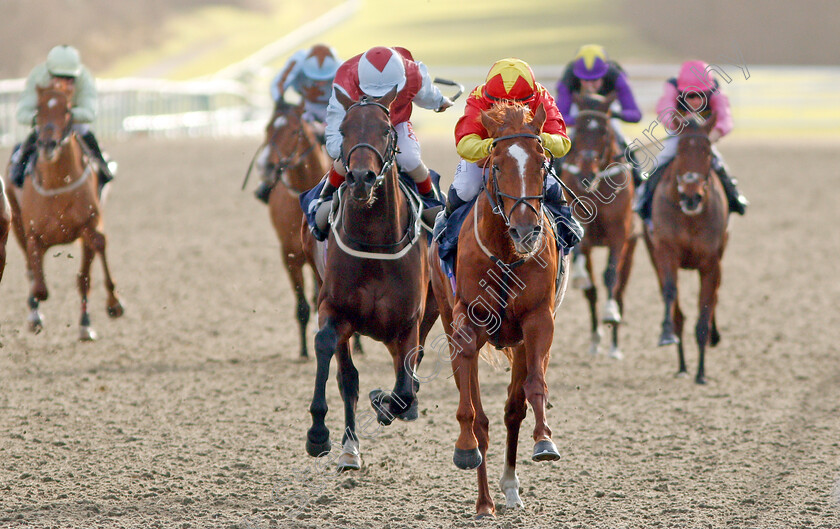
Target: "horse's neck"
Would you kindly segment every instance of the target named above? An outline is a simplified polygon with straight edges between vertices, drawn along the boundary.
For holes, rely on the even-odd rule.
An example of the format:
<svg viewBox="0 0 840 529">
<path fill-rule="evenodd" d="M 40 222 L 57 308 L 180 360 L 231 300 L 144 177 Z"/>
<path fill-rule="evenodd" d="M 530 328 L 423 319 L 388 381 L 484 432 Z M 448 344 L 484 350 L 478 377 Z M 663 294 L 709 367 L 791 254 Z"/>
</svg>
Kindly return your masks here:
<svg viewBox="0 0 840 529">
<path fill-rule="evenodd" d="M 57 187 L 64 186 L 73 182 L 80 178 L 83 173 L 84 166 L 81 147 L 77 138 L 73 134 L 65 144 L 61 146 L 58 156 L 54 161 L 49 161 L 44 158 L 39 157 L 36 165 L 42 184 L 48 187 Z"/>
<path fill-rule="evenodd" d="M 303 130 L 302 132 L 306 145 L 301 149 L 301 153 L 307 152 L 295 167 L 288 169 L 286 172 L 288 176 L 288 184 L 293 188 L 299 190 L 309 189 L 315 186 L 328 170 L 328 165 L 323 150 L 311 130 Z"/>
<path fill-rule="evenodd" d="M 368 206 L 359 203 L 345 195 L 344 231 L 355 239 L 374 244 L 386 244 L 395 243 L 401 240 L 407 228 L 408 205 L 399 188 L 396 168 L 393 168 L 382 185 L 376 192 L 376 199 L 372 205 Z"/>
</svg>

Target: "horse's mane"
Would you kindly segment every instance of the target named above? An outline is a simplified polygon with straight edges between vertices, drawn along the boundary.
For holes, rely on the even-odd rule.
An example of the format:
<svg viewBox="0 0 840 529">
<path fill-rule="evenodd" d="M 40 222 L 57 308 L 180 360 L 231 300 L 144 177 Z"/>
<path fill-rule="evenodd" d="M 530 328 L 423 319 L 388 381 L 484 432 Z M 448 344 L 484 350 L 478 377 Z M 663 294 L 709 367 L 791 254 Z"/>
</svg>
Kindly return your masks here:
<svg viewBox="0 0 840 529">
<path fill-rule="evenodd" d="M 505 124 L 526 123 L 531 121 L 533 117 L 529 108 L 521 103 L 517 102 L 497 101 L 486 113 L 489 117 L 498 123 Z"/>
</svg>

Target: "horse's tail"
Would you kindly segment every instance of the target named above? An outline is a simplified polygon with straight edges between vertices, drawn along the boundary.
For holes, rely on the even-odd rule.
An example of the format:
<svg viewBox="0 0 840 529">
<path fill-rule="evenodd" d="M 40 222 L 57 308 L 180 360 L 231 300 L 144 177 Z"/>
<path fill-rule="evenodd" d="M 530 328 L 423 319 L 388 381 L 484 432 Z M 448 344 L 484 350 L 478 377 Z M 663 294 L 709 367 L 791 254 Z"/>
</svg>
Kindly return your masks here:
<svg viewBox="0 0 840 529">
<path fill-rule="evenodd" d="M 498 349 L 492 346 L 488 343 L 486 343 L 479 351 L 479 357 L 489 364 L 494 370 L 498 370 L 508 366 L 512 360 L 513 352 L 511 348 Z M 509 360 L 507 366 L 502 360 L 503 357 Z"/>
</svg>

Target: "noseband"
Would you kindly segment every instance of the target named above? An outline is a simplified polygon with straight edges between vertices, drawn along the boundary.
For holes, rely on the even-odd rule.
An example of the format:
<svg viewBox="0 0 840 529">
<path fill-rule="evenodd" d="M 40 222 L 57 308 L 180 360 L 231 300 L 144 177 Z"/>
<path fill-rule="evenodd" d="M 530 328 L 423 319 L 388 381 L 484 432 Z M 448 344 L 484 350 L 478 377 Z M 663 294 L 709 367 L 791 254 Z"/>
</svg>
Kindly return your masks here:
<svg viewBox="0 0 840 529">
<path fill-rule="evenodd" d="M 384 182 L 385 176 L 391 169 L 395 161 L 397 147 L 397 135 L 396 130 L 390 122 L 390 112 L 388 108 L 377 102 L 370 100 L 364 95 L 358 102 L 350 106 L 347 110 L 347 115 L 354 107 L 368 106 L 372 105 L 377 107 L 383 111 L 388 118 L 388 124 L 389 128 L 388 139 L 384 154 L 379 151 L 376 147 L 368 143 L 357 143 L 345 155 L 342 143 L 340 158 L 346 172 L 350 173 L 349 162 L 349 158 L 357 149 L 366 148 L 372 150 L 378 157 L 382 167 L 380 171 L 377 175 L 371 190 L 378 188 Z"/>
<path fill-rule="evenodd" d="M 510 209 L 511 213 L 521 204 L 526 205 L 540 220 L 545 199 L 546 183 L 545 175 L 543 178 L 541 194 L 532 196 L 514 196 L 501 192 L 498 183 L 498 166 L 493 164 L 490 171 L 495 194 L 491 195 L 486 179 L 483 187 L 494 214 L 501 215 L 506 225 L 510 228 L 510 219 L 504 207 L 503 200 L 506 198 L 514 201 L 513 205 Z M 541 146 L 541 138 L 536 135 L 528 133 L 517 133 L 496 138 L 492 143 L 491 150 L 501 141 L 522 137 L 526 138 L 535 139 Z M 529 200 L 538 200 L 540 206 L 539 210 L 530 203 Z M 543 161 L 543 167 L 546 172 L 549 171 L 548 161 Z"/>
</svg>

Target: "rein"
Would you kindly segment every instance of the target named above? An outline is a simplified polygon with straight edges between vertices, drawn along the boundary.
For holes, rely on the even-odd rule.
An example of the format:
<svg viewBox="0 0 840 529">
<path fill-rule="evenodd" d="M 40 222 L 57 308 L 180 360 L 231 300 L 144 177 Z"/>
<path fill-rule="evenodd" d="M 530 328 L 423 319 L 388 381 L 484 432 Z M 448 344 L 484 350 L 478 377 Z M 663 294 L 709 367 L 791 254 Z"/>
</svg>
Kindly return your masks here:
<svg viewBox="0 0 840 529">
<path fill-rule="evenodd" d="M 335 194 L 339 203 L 330 211 L 329 221 L 336 243 L 340 249 L 349 255 L 359 258 L 377 260 L 397 260 L 402 258 L 412 249 L 419 239 L 422 231 L 421 222 L 421 215 L 423 207 L 422 201 L 400 180 L 398 184 L 409 202 L 409 210 L 414 218 L 402 238 L 397 242 L 385 245 L 375 245 L 351 239 L 354 244 L 371 248 L 392 248 L 404 243 L 411 234 L 411 239 L 404 248 L 395 253 L 383 253 L 362 251 L 351 248 L 343 241 L 337 227 L 337 220 L 344 218 L 344 203 L 341 199 L 341 188 Z M 343 226 L 341 222 L 342 230 L 349 239 Z M 347 184 L 342 184 L 342 188 Z"/>
</svg>

